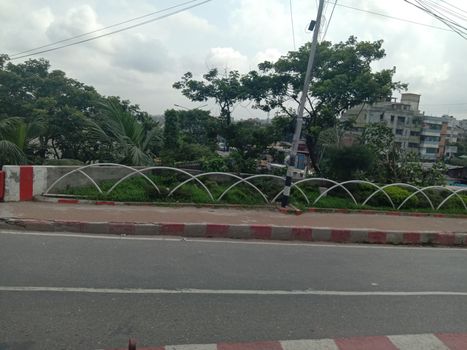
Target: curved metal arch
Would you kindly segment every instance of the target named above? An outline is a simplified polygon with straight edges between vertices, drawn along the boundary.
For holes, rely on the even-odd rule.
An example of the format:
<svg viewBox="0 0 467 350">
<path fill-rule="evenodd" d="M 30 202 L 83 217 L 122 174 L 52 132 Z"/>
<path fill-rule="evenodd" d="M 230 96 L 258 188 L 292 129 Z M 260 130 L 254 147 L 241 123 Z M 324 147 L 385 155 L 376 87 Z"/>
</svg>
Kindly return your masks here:
<svg viewBox="0 0 467 350">
<path fill-rule="evenodd" d="M 436 209 L 437 210 L 439 210 L 449 199 L 455 195 L 457 195 L 459 199 L 460 199 L 463 204 L 465 209 L 467 210 L 467 208 L 465 202 L 462 197 L 458 196 L 458 193 L 466 191 L 467 193 L 467 188 L 465 188 L 457 190 L 452 193 L 441 202 Z"/>
<path fill-rule="evenodd" d="M 394 186 L 405 187 L 407 187 L 415 190 L 416 191 L 420 189 L 419 187 L 410 184 L 404 183 L 392 183 L 383 186 L 379 189 L 372 193 L 362 204 L 363 206 L 366 205 L 369 200 L 378 193 L 382 191 L 386 188 Z M 424 197 L 426 198 L 430 205 L 433 210 L 435 210 L 434 206 L 430 198 L 423 192 L 421 192 Z"/>
<path fill-rule="evenodd" d="M 190 177 L 189 181 L 196 177 L 195 176 L 186 171 L 177 168 L 161 166 L 154 166 L 152 167 L 148 167 L 141 170 L 140 172 L 143 172 L 151 170 L 170 170 L 182 173 Z M 111 189 L 108 190 L 110 191 L 120 183 L 129 177 L 135 175 L 135 172 L 128 174 L 117 182 L 117 183 L 113 185 Z M 210 196 L 212 200 L 214 198 L 213 197 L 211 193 L 207 187 L 198 179 L 196 179 L 205 190 Z M 160 193 L 159 187 L 158 189 L 156 185 L 157 190 Z M 144 174 L 140 174 L 142 175 L 146 177 Z M 168 194 L 170 195 L 172 192 Z"/>
<path fill-rule="evenodd" d="M 114 166 L 123 168 L 128 169 L 134 172 L 130 174 L 138 173 L 143 176 L 146 180 L 150 182 L 156 190 L 160 193 L 160 191 L 156 184 L 140 170 L 136 169 L 132 167 L 120 164 L 114 163 L 97 163 L 93 164 L 87 165 L 71 171 L 65 174 L 58 179 L 48 188 L 44 194 L 48 194 L 51 189 L 60 181 L 64 178 L 72 174 L 73 173 L 78 172 L 86 176 L 93 184 L 97 188 L 100 193 L 103 193 L 99 186 L 97 184 L 89 175 L 82 171 L 84 169 L 93 167 L 108 166 Z M 108 194 L 111 192 L 110 190 L 106 193 Z M 117 183 L 121 182 L 121 178 Z M 113 190 L 115 184 L 111 189 Z M 142 169 L 145 170 L 147 169 Z"/>
<path fill-rule="evenodd" d="M 358 184 L 368 184 L 379 189 L 381 189 L 381 187 L 371 182 L 363 180 L 350 180 L 348 181 L 342 182 L 338 184 L 331 187 L 322 193 L 316 199 L 313 204 L 315 204 L 324 196 L 329 192 L 332 190 L 337 187 L 345 187 L 342 185 L 347 184 L 355 183 Z M 387 193 L 383 191 L 383 192 L 388 200 L 391 204 L 395 210 L 395 206 L 392 200 L 388 195 Z M 355 199 L 352 194 L 352 197 L 355 204 L 358 205 L 357 201 Z"/>
<path fill-rule="evenodd" d="M 324 178 L 306 178 L 308 179 L 303 179 L 298 181 L 294 183 L 292 183 L 291 188 L 296 187 L 302 194 L 305 198 L 307 202 L 307 204 L 311 204 L 308 198 L 301 188 L 297 185 L 304 182 L 322 181 L 329 182 L 335 184 L 339 184 L 339 183 L 333 180 L 328 179 Z M 343 186 L 342 187 L 350 196 L 354 201 L 355 203 L 355 199 L 352 194 L 348 190 L 348 189 Z M 275 202 L 278 198 L 283 192 L 283 190 L 281 190 L 273 199 L 271 202 Z"/>
<path fill-rule="evenodd" d="M 63 175 L 56 180 L 48 187 L 44 193 L 45 195 L 49 194 L 49 191 L 58 183 L 63 179 L 68 176 L 76 172 L 78 172 L 82 174 L 88 179 L 89 179 L 92 184 L 96 187 L 101 194 L 103 192 L 102 191 L 95 181 L 87 174 L 81 170 L 88 168 L 99 165 L 118 165 L 120 164 L 112 163 L 98 163 L 96 164 L 92 164 L 84 166 L 81 167 L 73 170 Z"/>
<path fill-rule="evenodd" d="M 196 175 L 191 178 L 184 181 L 171 190 L 171 192 L 167 195 L 170 196 L 179 188 L 189 182 L 195 180 L 202 184 L 202 185 L 208 192 L 212 200 L 214 201 L 213 195 L 211 193 L 204 184 L 199 179 L 199 177 L 213 175 L 221 175 L 233 177 L 240 180 L 244 179 L 239 176 L 234 174 L 222 172 L 207 172 L 209 173 L 204 173 Z M 265 200 L 267 202 L 268 202 L 267 197 L 254 185 L 247 181 L 247 185 L 248 184 L 260 193 Z"/>
<path fill-rule="evenodd" d="M 270 203 L 266 195 L 254 185 L 247 180 L 249 180 L 254 178 L 265 177 L 269 177 L 279 179 L 283 181 L 285 181 L 284 177 L 281 177 L 277 175 L 267 174 L 259 174 L 257 175 L 253 175 L 246 178 L 241 178 L 240 176 L 240 180 L 230 186 L 221 194 L 217 200 L 218 201 L 220 201 L 224 196 L 227 193 L 233 188 L 240 184 L 244 182 L 256 189 L 262 196 L 265 199 L 266 203 Z"/>
<path fill-rule="evenodd" d="M 467 207 L 463 200 L 456 191 L 454 191 L 444 186 L 429 186 L 418 190 L 410 195 L 401 203 L 397 209 L 399 210 L 407 201 L 415 195 L 426 190 L 431 189 L 440 189 L 449 191 L 453 194 L 451 195 L 456 195 L 461 201 L 463 204 L 466 211 L 467 211 Z M 439 205 L 438 207 L 436 210 L 440 209 L 439 208 Z"/>
<path fill-rule="evenodd" d="M 195 176 L 186 171 L 177 168 L 161 166 L 154 166 L 152 167 L 148 167 L 140 170 L 134 169 L 135 171 L 126 175 L 118 181 L 111 187 L 107 193 L 108 194 L 112 192 L 115 187 L 116 187 L 122 182 L 128 178 L 138 173 L 143 176 L 147 178 L 148 180 L 152 182 L 147 176 L 142 173 L 151 170 L 170 170 L 182 173 L 190 177 L 190 178 L 194 178 Z M 212 197 L 208 188 L 199 180 L 198 181 L 204 188 L 207 192 Z M 158 192 L 159 193 L 161 192 L 160 191 L 158 187 L 153 183 Z"/>
</svg>

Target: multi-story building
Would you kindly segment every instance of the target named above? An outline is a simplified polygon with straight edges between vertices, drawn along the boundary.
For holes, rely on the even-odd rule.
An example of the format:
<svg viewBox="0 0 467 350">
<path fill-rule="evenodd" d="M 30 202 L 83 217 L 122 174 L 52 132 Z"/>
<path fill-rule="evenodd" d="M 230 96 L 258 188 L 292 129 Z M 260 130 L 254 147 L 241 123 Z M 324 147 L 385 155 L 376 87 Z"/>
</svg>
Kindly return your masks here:
<svg viewBox="0 0 467 350">
<path fill-rule="evenodd" d="M 419 111 L 420 95 L 411 93 L 402 93 L 399 103 L 396 98 L 389 98 L 370 105 L 366 104 L 354 107 L 345 113 L 343 119 L 355 119 L 355 133 L 360 134 L 367 125 L 373 123 L 383 123 L 392 129 L 395 139 L 396 146 L 404 151 L 418 153 L 423 160 L 439 160 L 451 156 L 458 151 L 453 144 L 457 142 L 457 138 L 459 133 L 458 122 L 455 118 L 447 116 L 440 117 L 428 116 Z"/>
<path fill-rule="evenodd" d="M 441 117 L 427 116 L 423 116 L 421 128 L 419 153 L 422 159 L 436 161 L 434 160 L 439 160 L 453 156 L 457 151 L 457 146 L 455 146 L 459 134 L 458 125 L 458 121 L 453 117 L 445 115 Z"/>
</svg>

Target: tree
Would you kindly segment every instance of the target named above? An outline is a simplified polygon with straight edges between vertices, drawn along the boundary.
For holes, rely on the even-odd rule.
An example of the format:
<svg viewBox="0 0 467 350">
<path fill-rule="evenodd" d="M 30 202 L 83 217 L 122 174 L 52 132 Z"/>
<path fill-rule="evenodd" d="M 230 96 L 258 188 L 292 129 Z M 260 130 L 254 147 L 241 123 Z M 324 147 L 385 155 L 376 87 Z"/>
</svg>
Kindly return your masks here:
<svg viewBox="0 0 467 350">
<path fill-rule="evenodd" d="M 110 98 L 101 105 L 107 118 L 102 128 L 96 126 L 98 134 L 104 138 L 104 142 L 110 142 L 115 154 L 118 158 L 119 162 L 130 165 L 150 165 L 154 164 L 154 155 L 151 149 L 152 145 L 160 138 L 160 129 L 156 126 L 150 129 L 145 129 L 142 123 L 135 118 L 130 112 L 125 110 L 116 98 Z"/>
<path fill-rule="evenodd" d="M 359 176 L 356 174 L 367 173 L 373 168 L 375 157 L 373 151 L 366 145 L 355 145 L 353 146 L 339 148 L 335 146 L 330 147 L 326 154 L 323 169 L 323 171 L 327 177 L 341 181 L 354 179 Z"/>
<path fill-rule="evenodd" d="M 215 102 L 220 108 L 220 113 L 221 117 L 227 126 L 231 124 L 231 113 L 235 103 L 244 100 L 244 93 L 240 78 L 239 71 L 226 71 L 224 75 L 220 75 L 218 69 L 212 69 L 206 74 L 202 76 L 204 80 L 194 80 L 191 72 L 185 73 L 181 80 L 173 84 L 174 88 L 181 90 L 182 94 L 193 101 L 206 101 L 213 98 Z"/>
<path fill-rule="evenodd" d="M 364 102 L 371 103 L 391 95 L 393 90 L 406 88 L 405 84 L 391 81 L 396 69 L 385 69 L 374 73 L 370 64 L 385 57 L 385 52 L 382 47 L 382 40 L 373 42 L 359 41 L 352 35 L 347 41 L 333 44 L 325 40 L 319 44 L 313 70 L 313 76 L 308 93 L 305 111 L 303 132 L 310 154 L 312 164 L 316 171 L 320 171 L 316 146 L 319 135 L 322 130 L 334 126 L 340 114 L 350 108 Z M 302 88 L 311 44 L 307 43 L 297 51 L 292 51 L 274 63 L 266 61 L 258 65 L 259 71 L 252 71 L 241 79 L 247 97 L 253 99 L 256 107 L 266 111 L 277 109 L 295 119 L 299 100 L 299 95 Z"/>
</svg>

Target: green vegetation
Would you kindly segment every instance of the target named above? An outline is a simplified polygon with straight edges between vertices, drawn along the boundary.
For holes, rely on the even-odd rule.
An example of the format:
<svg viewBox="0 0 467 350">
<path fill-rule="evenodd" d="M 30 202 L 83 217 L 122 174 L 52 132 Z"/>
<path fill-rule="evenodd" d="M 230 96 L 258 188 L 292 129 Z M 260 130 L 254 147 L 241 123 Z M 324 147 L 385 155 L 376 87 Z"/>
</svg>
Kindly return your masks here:
<svg viewBox="0 0 467 350">
<path fill-rule="evenodd" d="M 147 180 L 139 176 L 131 177 L 120 184 L 109 194 L 105 193 L 114 185 L 116 181 L 104 181 L 99 184 L 104 193 L 100 193 L 92 186 L 66 189 L 64 193 L 82 198 L 107 201 L 170 203 L 220 204 L 251 205 L 268 205 L 260 194 L 248 184 L 242 183 L 233 188 L 223 197 L 221 201 L 217 201 L 220 195 L 237 180 L 224 177 L 214 178 L 199 178 L 211 192 L 214 197 L 213 201 L 201 185 L 194 180 L 182 186 L 169 197 L 170 190 L 188 178 L 183 175 L 172 175 L 162 174 L 147 176 L 157 184 L 160 189 L 160 195 Z M 295 188 L 292 189 L 292 204 L 301 209 L 309 207 L 325 208 L 356 209 L 393 210 L 386 196 L 381 192 L 375 195 L 364 207 L 360 204 L 376 189 L 368 185 L 351 184 L 347 187 L 354 196 L 359 204 L 355 204 L 348 194 L 340 188 L 336 188 L 320 199 L 319 203 L 313 204 L 320 194 L 318 187 L 312 184 L 305 184 L 300 187 L 308 199 L 308 203 L 301 192 Z M 270 200 L 281 190 L 284 183 L 265 178 L 258 178 L 250 181 L 257 186 Z M 400 210 L 404 211 L 432 212 L 429 203 L 422 194 L 417 194 L 409 199 Z M 397 207 L 414 191 L 394 185 L 385 189 L 386 193 Z M 439 213 L 467 214 L 458 197 L 454 196 L 445 203 Z M 450 191 L 442 191 L 430 190 L 425 193 L 432 201 L 435 208 L 449 195 Z M 459 194 L 463 201 L 467 204 L 467 194 Z"/>
</svg>

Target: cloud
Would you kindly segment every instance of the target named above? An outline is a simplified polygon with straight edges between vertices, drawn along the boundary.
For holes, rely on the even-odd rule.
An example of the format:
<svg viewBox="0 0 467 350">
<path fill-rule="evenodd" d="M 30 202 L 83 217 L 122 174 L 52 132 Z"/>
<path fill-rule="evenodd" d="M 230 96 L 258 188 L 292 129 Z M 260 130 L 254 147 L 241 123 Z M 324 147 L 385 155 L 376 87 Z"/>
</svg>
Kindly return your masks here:
<svg viewBox="0 0 467 350">
<path fill-rule="evenodd" d="M 224 0 L 210 3 L 189 11 L 133 29 L 93 41 L 37 56 L 49 59 L 53 69 L 62 69 L 70 76 L 95 87 L 100 93 L 118 95 L 140 105 L 151 113 L 160 114 L 175 103 L 189 105 L 188 101 L 171 85 L 187 71 L 192 71 L 195 76 L 200 76 L 210 68 L 237 69 L 243 72 L 256 68 L 257 63 L 266 60 L 274 60 L 293 49 L 289 2 L 284 0 Z M 467 55 L 467 47 L 462 39 L 455 34 L 336 6 L 334 14 L 329 24 L 326 39 L 335 42 L 344 41 L 351 35 L 355 35 L 361 40 L 384 40 L 387 57 L 374 65 L 375 69 L 397 67 L 396 79 L 409 83 L 409 90 L 422 94 L 421 104 L 426 103 L 426 113 L 437 114 L 449 112 L 467 119 L 467 105 L 447 106 L 443 104 L 467 102 L 467 66 L 464 62 Z M 158 10 L 168 5 L 169 1 L 130 0 L 25 0 L 17 1 L 0 1 L 0 19 L 2 23 L 0 34 L 0 52 L 10 53 L 25 50 Z M 337 3 L 437 26 L 444 26 L 428 15 L 402 1 L 349 0 Z M 313 37 L 306 29 L 310 19 L 316 16 L 315 2 L 308 0 L 293 0 L 293 13 L 297 48 Z M 322 33 L 328 25 L 332 4 L 328 2 Z M 465 0 L 449 0 L 454 4 L 465 9 Z M 236 114 L 249 116 L 243 108 L 237 108 Z"/>
<path fill-rule="evenodd" d="M 217 47 L 215 48 L 211 48 L 206 58 L 206 65 L 211 68 L 217 68 L 221 70 L 238 70 L 243 72 L 248 70 L 249 66 L 248 59 L 249 58 L 234 49 L 230 47 Z"/>
</svg>

